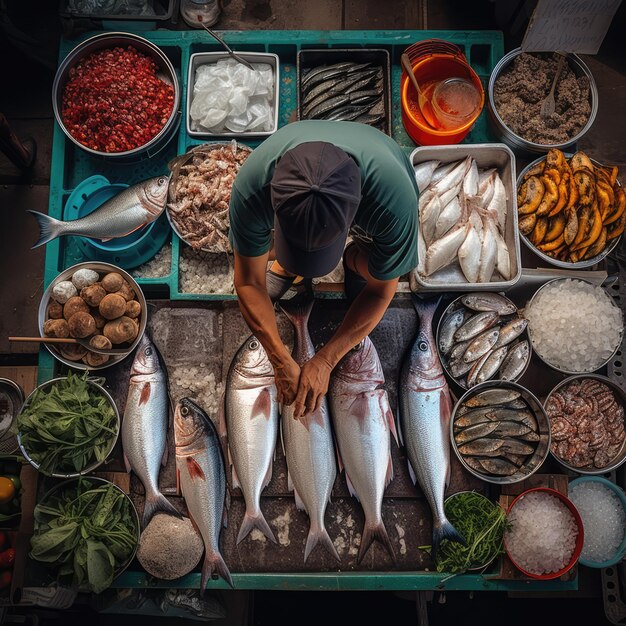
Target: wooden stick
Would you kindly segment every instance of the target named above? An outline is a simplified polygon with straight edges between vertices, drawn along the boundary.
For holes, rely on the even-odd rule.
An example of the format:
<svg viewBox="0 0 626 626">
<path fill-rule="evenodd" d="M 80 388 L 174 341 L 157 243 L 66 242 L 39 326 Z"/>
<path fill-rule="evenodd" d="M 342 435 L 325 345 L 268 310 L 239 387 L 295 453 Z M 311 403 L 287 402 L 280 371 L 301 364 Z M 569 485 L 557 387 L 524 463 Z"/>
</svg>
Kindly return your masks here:
<svg viewBox="0 0 626 626">
<path fill-rule="evenodd" d="M 79 343 L 76 339 L 72 338 L 64 338 L 42 337 L 9 337 L 9 342 L 32 342 L 55 343 L 70 343 L 74 344 Z"/>
</svg>

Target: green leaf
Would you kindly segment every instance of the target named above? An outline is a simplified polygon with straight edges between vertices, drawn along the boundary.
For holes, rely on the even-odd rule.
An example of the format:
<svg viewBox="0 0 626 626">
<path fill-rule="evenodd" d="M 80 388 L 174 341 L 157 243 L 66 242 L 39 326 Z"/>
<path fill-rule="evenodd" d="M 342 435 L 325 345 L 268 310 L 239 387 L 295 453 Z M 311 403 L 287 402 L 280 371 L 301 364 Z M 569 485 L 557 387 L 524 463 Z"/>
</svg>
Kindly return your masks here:
<svg viewBox="0 0 626 626">
<path fill-rule="evenodd" d="M 87 540 L 87 569 L 89 584 L 90 588 L 96 593 L 100 593 L 109 587 L 113 581 L 114 567 L 115 560 L 113 556 L 103 543 Z"/>
<path fill-rule="evenodd" d="M 70 522 L 64 526 L 57 528 L 53 528 L 41 534 L 35 534 L 31 539 L 31 551 L 30 556 L 36 560 L 46 562 L 54 562 L 62 559 L 65 552 L 73 549 L 78 539 L 80 538 L 79 527 L 76 522 Z"/>
</svg>

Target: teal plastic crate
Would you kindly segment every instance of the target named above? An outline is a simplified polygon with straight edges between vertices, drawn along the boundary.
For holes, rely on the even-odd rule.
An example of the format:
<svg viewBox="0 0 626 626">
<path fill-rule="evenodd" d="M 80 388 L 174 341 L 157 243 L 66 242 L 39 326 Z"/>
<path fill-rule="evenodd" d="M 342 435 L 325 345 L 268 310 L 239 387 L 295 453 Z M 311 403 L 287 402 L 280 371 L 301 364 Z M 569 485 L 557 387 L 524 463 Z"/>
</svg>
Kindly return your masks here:
<svg viewBox="0 0 626 626">
<path fill-rule="evenodd" d="M 222 35 L 235 50 L 276 53 L 280 58 L 279 127 L 286 125 L 296 108 L 297 100 L 296 58 L 301 49 L 350 48 L 382 48 L 389 51 L 391 62 L 392 112 L 392 136 L 408 154 L 416 147 L 408 136 L 401 121 L 400 87 L 401 74 L 400 55 L 411 43 L 431 38 L 445 39 L 460 46 L 486 87 L 491 70 L 504 54 L 502 33 L 490 31 L 223 31 Z M 49 214 L 60 219 L 67 198 L 76 186 L 88 177 L 97 174 L 105 175 L 111 182 L 132 184 L 149 177 L 166 173 L 169 160 L 191 147 L 212 140 L 197 140 L 186 135 L 184 113 L 186 109 L 188 67 L 191 53 L 220 51 L 221 47 L 202 31 L 155 31 L 141 33 L 144 37 L 162 48 L 174 65 L 181 85 L 181 107 L 183 118 L 177 135 L 160 154 L 131 165 L 106 161 L 93 157 L 68 141 L 58 125 L 54 129 L 52 155 Z M 172 260 L 169 274 L 160 278 L 139 278 L 138 282 L 149 297 L 168 297 L 174 300 L 231 300 L 237 296 L 229 294 L 193 294 L 180 291 L 179 261 L 184 243 L 172 233 Z M 65 237 L 49 243 L 46 250 L 44 281 L 46 287 L 64 269 L 76 263 L 91 260 L 85 257 L 73 237 Z M 495 140 L 488 127 L 487 114 L 485 109 L 463 143 L 481 143 Z M 59 59 L 63 59 L 79 42 L 95 34 L 90 32 L 77 40 L 61 40 Z M 240 142 L 254 149 L 263 139 L 244 140 Z"/>
</svg>

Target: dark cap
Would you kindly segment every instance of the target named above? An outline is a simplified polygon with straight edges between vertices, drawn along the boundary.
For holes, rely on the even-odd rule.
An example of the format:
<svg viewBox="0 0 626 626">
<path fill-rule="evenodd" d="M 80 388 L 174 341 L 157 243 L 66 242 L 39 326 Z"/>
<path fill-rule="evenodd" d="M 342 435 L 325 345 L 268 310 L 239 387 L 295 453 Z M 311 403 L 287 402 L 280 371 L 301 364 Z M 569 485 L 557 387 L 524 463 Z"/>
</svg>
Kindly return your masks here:
<svg viewBox="0 0 626 626">
<path fill-rule="evenodd" d="M 271 199 L 275 214 L 275 225 L 274 243 L 277 261 L 289 272 L 309 278 L 322 276 L 333 270 L 341 259 L 347 236 L 361 199 L 361 179 L 359 166 L 347 153 L 330 143 L 322 142 L 305 142 L 284 153 L 277 165 L 271 183 Z"/>
</svg>

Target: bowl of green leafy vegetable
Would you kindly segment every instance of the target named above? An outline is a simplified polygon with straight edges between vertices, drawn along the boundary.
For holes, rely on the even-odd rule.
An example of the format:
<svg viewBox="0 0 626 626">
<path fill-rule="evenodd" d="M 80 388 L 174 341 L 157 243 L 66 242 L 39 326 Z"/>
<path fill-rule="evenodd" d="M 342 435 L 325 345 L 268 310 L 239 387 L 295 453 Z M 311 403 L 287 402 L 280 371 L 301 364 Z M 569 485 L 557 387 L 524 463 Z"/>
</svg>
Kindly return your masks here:
<svg viewBox="0 0 626 626">
<path fill-rule="evenodd" d="M 79 591 L 99 593 L 110 587 L 114 579 L 122 573 L 134 558 L 139 544 L 140 526 L 138 513 L 130 498 L 116 485 L 104 479 L 90 476 L 65 481 L 55 486 L 45 494 L 34 510 L 34 530 L 31 540 L 30 559 L 44 563 L 53 570 L 60 584 L 68 585 Z"/>
<path fill-rule="evenodd" d="M 120 425 L 119 411 L 112 397 L 100 383 L 103 379 L 88 378 L 88 371 L 80 375 L 70 372 L 67 376 L 53 379 L 40 385 L 28 396 L 17 417 L 15 425 L 19 447 L 26 460 L 42 474 L 58 478 L 72 478 L 91 472 L 105 462 L 115 446 L 119 435 Z"/>
<path fill-rule="evenodd" d="M 465 572 L 485 569 L 500 555 L 504 553 L 503 538 L 507 523 L 505 511 L 482 494 L 472 491 L 462 491 L 449 496 L 444 503 L 444 511 L 448 519 L 465 540 L 466 545 L 446 540 L 442 542 L 436 561 L 437 571 L 460 575 Z"/>
</svg>

